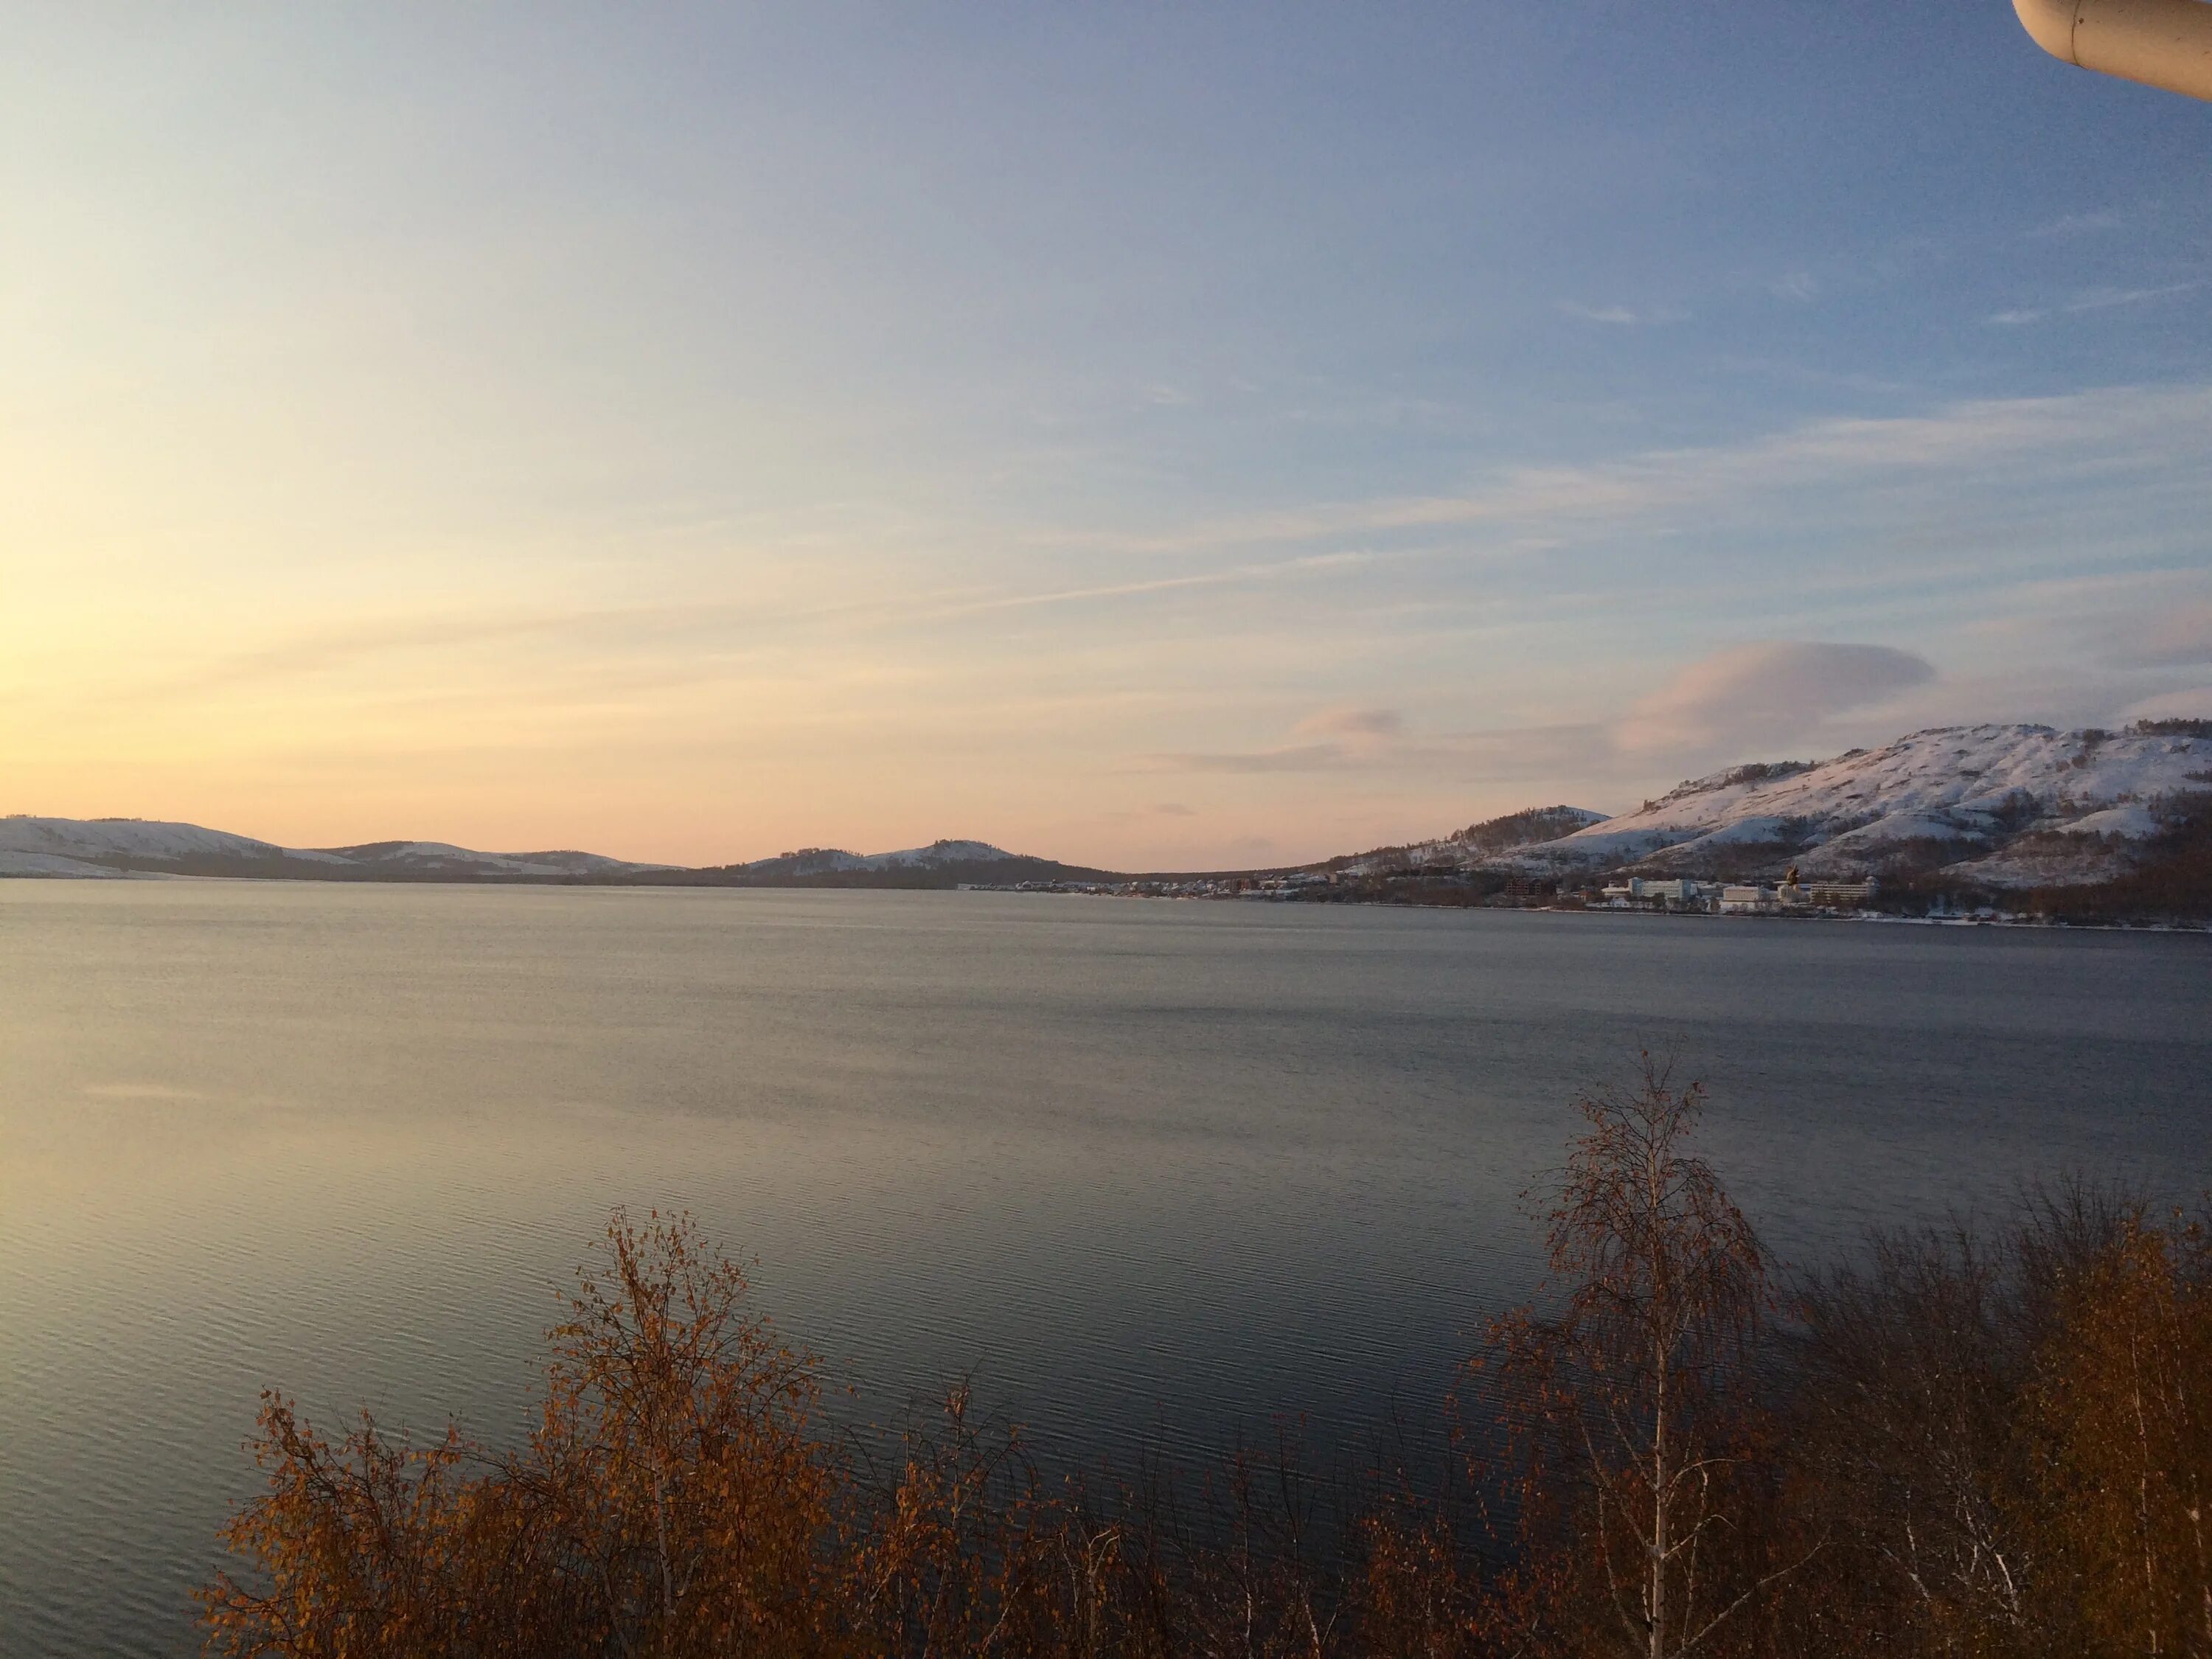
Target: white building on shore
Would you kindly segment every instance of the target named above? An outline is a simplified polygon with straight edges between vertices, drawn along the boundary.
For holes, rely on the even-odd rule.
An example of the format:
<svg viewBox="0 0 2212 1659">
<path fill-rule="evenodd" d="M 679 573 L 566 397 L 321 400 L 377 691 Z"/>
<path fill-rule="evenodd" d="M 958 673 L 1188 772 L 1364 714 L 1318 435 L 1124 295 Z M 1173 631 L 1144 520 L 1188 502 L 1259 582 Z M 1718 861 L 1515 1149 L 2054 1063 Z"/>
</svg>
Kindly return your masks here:
<svg viewBox="0 0 2212 1659">
<path fill-rule="evenodd" d="M 1710 885 L 1691 878 L 1633 878 L 1603 888 L 1601 896 L 1607 903 L 1617 907 L 1652 906 L 1672 908 L 1700 904 L 1711 890 Z"/>
</svg>

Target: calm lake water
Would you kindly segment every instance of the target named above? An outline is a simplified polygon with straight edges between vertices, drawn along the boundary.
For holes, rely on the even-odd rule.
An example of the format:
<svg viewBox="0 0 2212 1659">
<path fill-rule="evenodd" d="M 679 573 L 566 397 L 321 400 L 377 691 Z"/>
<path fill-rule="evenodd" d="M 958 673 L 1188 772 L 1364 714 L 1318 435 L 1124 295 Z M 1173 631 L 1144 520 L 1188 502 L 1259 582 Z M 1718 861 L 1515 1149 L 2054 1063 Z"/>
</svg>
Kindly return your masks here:
<svg viewBox="0 0 2212 1659">
<path fill-rule="evenodd" d="M 1534 1239 L 1516 1196 L 1559 1159 L 1577 1087 L 1620 1075 L 1638 1047 L 1672 1048 L 1712 1086 L 1707 1147 L 1769 1241 L 1801 1262 L 1848 1246 L 1865 1225 L 2001 1203 L 2022 1176 L 2087 1169 L 2185 1194 L 2212 1182 L 2212 939 L 963 895 L 0 882 L 0 1650 L 11 1656 L 191 1651 L 187 1588 L 211 1568 L 215 1528 L 254 1479 L 240 1445 L 267 1383 L 330 1420 L 366 1402 L 388 1419 L 508 1433 L 521 1421 L 556 1294 L 615 1204 L 685 1206 L 756 1267 L 759 1304 L 862 1387 L 857 1410 L 878 1419 L 956 1373 L 1066 1449 L 1202 1448 L 1285 1410 L 1310 1413 L 1318 1437 L 1358 1437 L 1389 1407 L 1432 1407 L 1484 1316 L 1532 1288 Z"/>
</svg>

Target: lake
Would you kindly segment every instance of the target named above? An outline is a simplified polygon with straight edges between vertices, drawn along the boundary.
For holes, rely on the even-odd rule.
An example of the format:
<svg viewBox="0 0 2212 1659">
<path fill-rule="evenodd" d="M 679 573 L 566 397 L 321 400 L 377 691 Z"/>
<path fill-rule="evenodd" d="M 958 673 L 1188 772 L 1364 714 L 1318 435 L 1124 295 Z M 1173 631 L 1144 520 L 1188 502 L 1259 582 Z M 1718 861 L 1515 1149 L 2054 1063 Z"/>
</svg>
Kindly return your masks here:
<svg viewBox="0 0 2212 1659">
<path fill-rule="evenodd" d="M 1518 1196 L 1560 1159 L 1576 1089 L 1622 1076 L 1641 1046 L 1671 1050 L 1712 1090 L 1705 1148 L 1771 1244 L 1797 1262 L 1849 1248 L 1867 1225 L 2002 1205 L 2021 1178 L 2079 1169 L 2187 1195 L 2212 1182 L 2212 937 L 963 894 L 307 885 L 174 882 L 0 882 L 0 1649 L 11 1656 L 192 1651 L 187 1589 L 211 1570 L 216 1527 L 255 1479 L 240 1444 L 270 1383 L 330 1423 L 365 1402 L 386 1420 L 513 1433 L 531 1397 L 556 1297 L 614 1205 L 686 1206 L 753 1269 L 758 1304 L 860 1387 L 854 1411 L 874 1421 L 954 1376 L 1066 1451 L 1200 1450 L 1289 1411 L 1348 1443 L 1394 1408 L 1432 1409 L 1485 1316 L 1534 1285 L 1537 1243 Z"/>
</svg>

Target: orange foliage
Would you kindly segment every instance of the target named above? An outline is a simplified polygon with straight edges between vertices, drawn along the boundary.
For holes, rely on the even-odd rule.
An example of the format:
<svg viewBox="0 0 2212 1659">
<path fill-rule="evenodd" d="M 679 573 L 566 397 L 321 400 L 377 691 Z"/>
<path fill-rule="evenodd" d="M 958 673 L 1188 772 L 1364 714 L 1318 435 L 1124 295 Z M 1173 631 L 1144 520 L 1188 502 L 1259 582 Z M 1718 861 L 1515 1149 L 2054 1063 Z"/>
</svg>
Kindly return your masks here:
<svg viewBox="0 0 2212 1659">
<path fill-rule="evenodd" d="M 586 1275 L 568 1320 L 556 1328 L 544 1417 L 521 1452 L 498 1455 L 465 1441 L 455 1428 L 428 1449 L 394 1446 L 368 1418 L 335 1448 L 298 1421 L 289 1401 L 265 1395 L 257 1455 L 270 1486 L 228 1527 L 224 1541 L 258 1569 L 253 1585 L 224 1574 L 201 1599 L 211 1650 L 238 1655 L 526 1655 L 595 1652 L 678 1656 L 760 1650 L 790 1655 L 838 1652 L 838 1498 L 844 1477 L 820 1418 L 815 1362 L 776 1341 L 765 1322 L 743 1316 L 744 1277 L 733 1264 L 702 1259 L 689 1224 L 653 1217 L 641 1228 L 618 1215 L 607 1229 L 603 1270 Z"/>
<path fill-rule="evenodd" d="M 2051 1554 L 2063 1564 L 2088 1653 L 2212 1656 L 2212 1284 L 2206 1283 L 2204 1237 L 2197 1227 L 2154 1228 L 2130 1213 L 2106 1249 L 2061 1287 L 2061 1319 L 2045 1346 L 2027 1402 L 2029 1427 L 2041 1440 L 2036 1528 Z"/>
<path fill-rule="evenodd" d="M 912 1431 L 880 1482 L 827 1416 L 820 1365 L 747 1310 L 743 1273 L 703 1249 L 688 1218 L 615 1217 L 552 1342 L 542 1413 L 520 1448 L 495 1451 L 451 1430 L 425 1446 L 392 1441 L 368 1417 L 332 1442 L 268 1393 L 253 1449 L 267 1483 L 224 1531 L 236 1563 L 199 1595 L 210 1652 L 307 1659 L 541 1659 L 578 1655 L 1049 1659 L 1438 1659 L 2077 1654 L 2212 1656 L 2212 1251 L 2203 1232 L 2076 1188 L 2032 1205 L 1995 1245 L 1963 1231 L 1879 1238 L 1862 1261 L 1805 1284 L 1786 1336 L 1770 1320 L 1766 1256 L 1711 1168 L 1689 1150 L 1702 1097 L 1647 1060 L 1629 1091 L 1578 1102 L 1585 1121 L 1546 1212 L 1553 1298 L 1497 1320 L 1462 1398 L 1481 1407 L 1443 1491 L 1387 1471 L 1362 1492 L 1306 1474 L 1287 1429 L 1270 1455 L 1234 1457 L 1185 1505 L 1165 1470 L 1130 1484 L 1043 1479 L 1013 1429 L 979 1425 L 964 1388 Z"/>
<path fill-rule="evenodd" d="M 1686 1146 L 1703 1103 L 1699 1087 L 1673 1088 L 1667 1066 L 1646 1054 L 1632 1090 L 1577 1101 L 1589 1130 L 1576 1141 L 1547 1217 L 1548 1257 L 1560 1304 L 1548 1316 L 1524 1307 L 1492 1322 L 1484 1367 L 1523 1449 L 1518 1490 L 1522 1537 L 1547 1646 L 1639 1659 L 1663 1659 L 1711 1648 L 1724 1625 L 1747 1608 L 1769 1575 L 1746 1575 L 1742 1534 L 1751 1498 L 1746 1473 L 1759 1419 L 1746 1384 L 1768 1293 L 1765 1251 L 1710 1166 Z"/>
</svg>

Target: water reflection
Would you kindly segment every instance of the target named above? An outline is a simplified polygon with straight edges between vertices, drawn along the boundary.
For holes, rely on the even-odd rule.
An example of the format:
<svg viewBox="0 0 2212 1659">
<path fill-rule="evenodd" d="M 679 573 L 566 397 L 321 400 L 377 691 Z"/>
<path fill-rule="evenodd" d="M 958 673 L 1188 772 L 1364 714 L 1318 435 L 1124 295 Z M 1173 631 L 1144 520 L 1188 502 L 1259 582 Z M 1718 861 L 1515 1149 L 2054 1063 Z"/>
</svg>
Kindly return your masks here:
<svg viewBox="0 0 2212 1659">
<path fill-rule="evenodd" d="M 2000 1194 L 2021 1172 L 2087 1165 L 2191 1188 L 2204 1181 L 2206 940 L 905 895 L 10 883 L 0 891 L 0 1635 L 9 1653 L 185 1650 L 184 1587 L 204 1573 L 215 1522 L 252 1476 L 239 1450 L 261 1385 L 277 1382 L 323 1416 L 369 1401 L 387 1418 L 433 1425 L 450 1409 L 492 1435 L 520 1420 L 555 1293 L 612 1203 L 686 1205 L 757 1265 L 763 1304 L 863 1384 L 862 1409 L 892 1410 L 910 1389 L 973 1369 L 987 1397 L 1089 1444 L 1205 1442 L 1285 1406 L 1353 1433 L 1387 1394 L 1431 1400 L 1485 1311 L 1528 1286 L 1534 1243 L 1514 1200 L 1559 1152 L 1565 1093 L 1642 1043 L 1676 1044 L 1714 1080 L 1713 1155 L 1786 1255 L 1817 1253 L 1865 1223 Z"/>
</svg>

